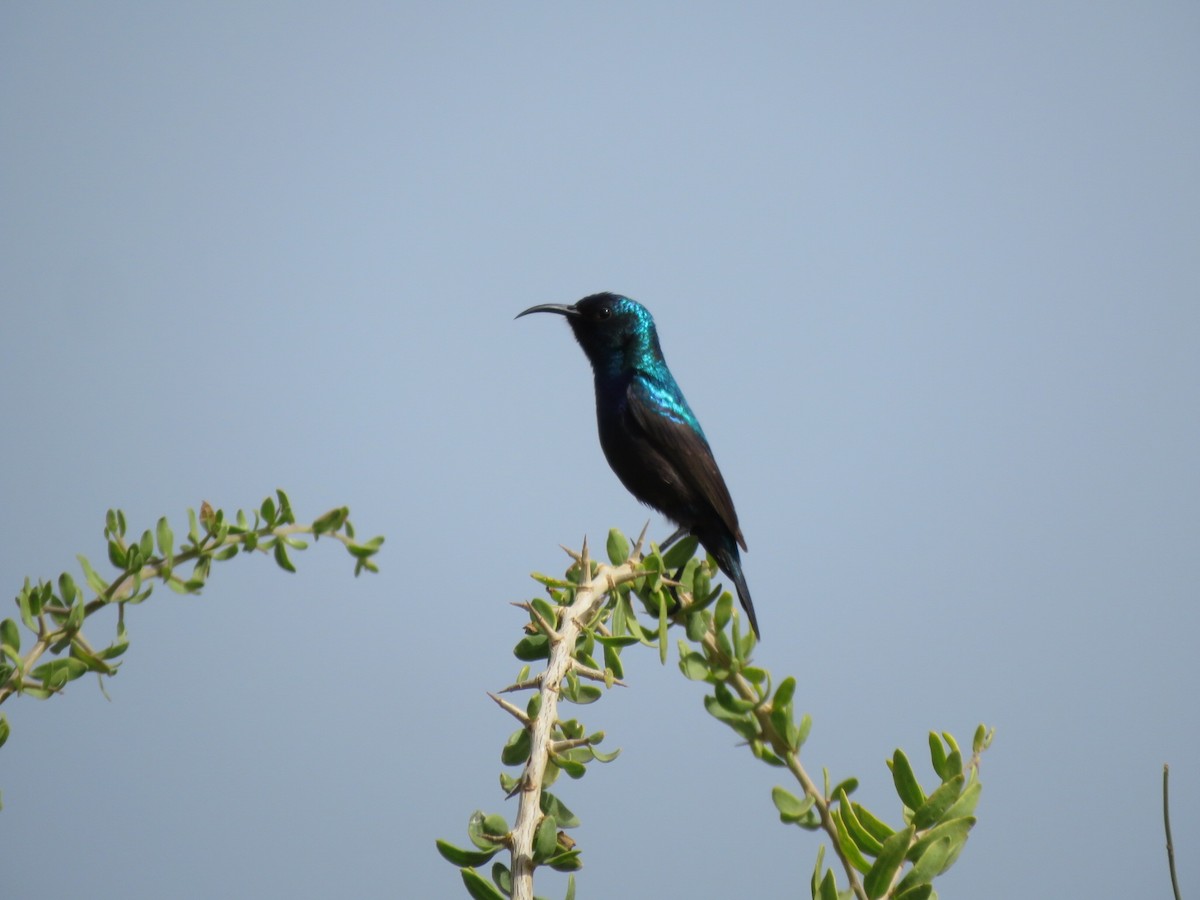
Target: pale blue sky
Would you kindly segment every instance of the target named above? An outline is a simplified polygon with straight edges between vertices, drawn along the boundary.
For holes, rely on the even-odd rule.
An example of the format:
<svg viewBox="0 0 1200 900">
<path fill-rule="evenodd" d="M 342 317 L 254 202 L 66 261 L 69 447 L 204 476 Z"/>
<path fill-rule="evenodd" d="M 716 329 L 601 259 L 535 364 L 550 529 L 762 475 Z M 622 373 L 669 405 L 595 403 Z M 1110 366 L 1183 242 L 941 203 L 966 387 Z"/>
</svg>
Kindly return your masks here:
<svg viewBox="0 0 1200 900">
<path fill-rule="evenodd" d="M 595 438 L 587 364 L 560 320 L 512 319 L 521 308 L 609 289 L 634 295 L 655 313 L 669 362 L 714 445 L 751 547 L 744 561 L 765 637 L 760 664 L 798 678 L 797 705 L 815 718 L 807 765 L 861 778 L 866 803 L 895 819 L 885 759 L 898 744 L 919 755 L 930 727 L 968 737 L 979 720 L 997 726 L 976 832 L 940 892 L 947 898 L 1167 896 L 1159 791 L 1162 762 L 1172 761 L 1175 836 L 1185 892 L 1200 890 L 1200 717 L 1197 713 L 1200 559 L 1200 6 L 1077 2 L 1049 4 L 102 4 L 0 5 L 0 288 L 4 312 L 0 412 L 6 426 L 0 568 L 13 594 L 25 576 L 54 578 L 82 552 L 101 562 L 103 511 L 121 505 L 137 528 L 200 503 L 252 505 L 281 485 L 305 518 L 346 502 L 361 533 L 387 535 L 379 577 L 357 579 L 336 545 L 315 547 L 288 577 L 265 558 L 224 564 L 200 599 L 161 594 L 130 614 L 131 649 L 107 700 L 86 680 L 53 701 L 6 703 L 14 734 L 0 754 L 0 892 L 6 898 L 463 897 L 433 840 L 461 841 L 472 809 L 514 812 L 498 790 L 499 750 L 512 725 L 484 695 L 512 679 L 528 571 L 562 568 L 561 544 L 640 528 L 647 516 L 607 469 Z M 580 713 L 624 755 L 559 792 L 583 819 L 580 897 L 804 897 L 819 839 L 778 824 L 768 793 L 780 780 L 703 712 L 699 686 L 633 652 L 629 688 Z"/>
</svg>

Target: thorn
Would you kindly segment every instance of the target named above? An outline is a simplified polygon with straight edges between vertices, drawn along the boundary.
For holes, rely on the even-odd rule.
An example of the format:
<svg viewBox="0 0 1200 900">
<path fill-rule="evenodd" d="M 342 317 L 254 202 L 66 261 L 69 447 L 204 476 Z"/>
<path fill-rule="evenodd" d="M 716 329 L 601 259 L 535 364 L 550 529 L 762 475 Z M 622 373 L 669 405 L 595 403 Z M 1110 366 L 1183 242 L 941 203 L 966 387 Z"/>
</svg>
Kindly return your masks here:
<svg viewBox="0 0 1200 900">
<path fill-rule="evenodd" d="M 589 736 L 584 738 L 567 739 L 551 742 L 549 750 L 551 754 L 559 755 L 570 750 L 576 749 L 580 747 L 591 746 L 592 742 Z"/>
<path fill-rule="evenodd" d="M 603 671 L 584 665 L 574 658 L 571 658 L 571 669 L 582 677 L 595 681 L 607 683 L 609 679 Z M 611 684 L 627 687 L 626 683 L 614 677 Z"/>
<path fill-rule="evenodd" d="M 636 541 L 634 551 L 632 555 L 640 558 L 643 546 L 651 520 L 647 519 Z"/>
<path fill-rule="evenodd" d="M 538 675 L 525 681 L 514 683 L 502 689 L 499 693 L 507 693 L 536 688 L 540 688 L 543 680 L 543 673 L 539 673 Z"/>
<path fill-rule="evenodd" d="M 530 606 L 529 611 L 534 618 L 538 626 L 547 637 L 553 642 L 557 642 L 560 638 L 558 631 L 543 617 L 536 607 Z"/>
<path fill-rule="evenodd" d="M 488 696 L 492 699 L 503 709 L 519 721 L 527 728 L 531 725 L 531 721 L 528 715 L 518 707 L 493 693 L 488 692 Z"/>
</svg>

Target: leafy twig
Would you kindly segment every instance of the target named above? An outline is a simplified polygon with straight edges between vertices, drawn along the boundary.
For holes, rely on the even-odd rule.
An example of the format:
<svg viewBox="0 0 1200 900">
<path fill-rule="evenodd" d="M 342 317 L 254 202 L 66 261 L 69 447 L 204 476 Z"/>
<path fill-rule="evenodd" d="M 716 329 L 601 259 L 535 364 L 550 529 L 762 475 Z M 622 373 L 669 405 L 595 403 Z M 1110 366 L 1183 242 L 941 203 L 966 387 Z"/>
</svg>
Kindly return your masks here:
<svg viewBox="0 0 1200 900">
<path fill-rule="evenodd" d="M 638 643 L 655 648 L 665 663 L 669 628 L 682 627 L 689 641 L 679 641 L 680 669 L 689 679 L 705 682 L 713 691 L 703 700 L 709 712 L 744 738 L 753 755 L 767 764 L 787 769 L 802 787 L 802 799 L 777 786 L 771 794 L 782 821 L 827 834 L 855 900 L 923 900 L 933 895 L 932 880 L 953 864 L 975 822 L 973 812 L 979 796 L 978 761 L 992 734 L 979 726 L 967 762 L 951 734 L 930 733 L 930 760 L 940 783 L 926 795 L 904 753 L 897 749 L 888 763 L 903 810 L 904 825 L 895 829 L 849 797 L 859 785 L 856 778 L 820 787 L 801 764 L 800 751 L 813 724 L 806 714 L 797 722 L 794 712 L 795 678 L 786 678 L 773 690 L 769 672 L 752 664 L 755 635 L 741 633 L 732 595 L 710 586 L 717 569 L 712 559 L 693 559 L 698 542 L 687 537 L 663 554 L 656 546 L 643 557 L 641 537 L 633 549 L 617 530 L 610 533 L 607 548 L 611 566 L 591 562 L 586 543 L 563 579 L 534 575 L 548 590 L 550 602 L 538 598 L 518 605 L 530 614 L 526 633 L 513 652 L 521 661 L 547 660 L 545 670 L 531 677 L 528 664 L 504 691 L 534 690 L 526 709 L 490 694 L 521 725 L 504 746 L 502 761 L 523 767 L 520 777 L 500 776 L 508 796 L 519 795 L 517 820 L 511 831 L 502 816 L 476 811 L 467 826 L 475 851 L 437 841 L 440 853 L 457 866 L 470 895 L 478 900 L 532 897 L 534 870 L 542 864 L 569 873 L 580 866 L 580 850 L 559 828 L 574 828 L 579 820 L 546 789 L 560 772 L 581 778 L 589 762 L 615 759 L 597 749 L 604 732 L 588 735 L 582 723 L 558 719 L 559 702 L 590 703 L 603 691 L 580 680 L 603 681 L 606 687 L 622 683 L 621 649 Z M 812 881 L 813 898 L 836 900 L 840 894 L 833 871 L 824 868 L 822 847 Z M 493 862 L 490 881 L 476 869 L 508 849 L 512 868 Z M 640 623 L 631 602 L 635 596 L 657 626 Z M 592 657 L 598 647 L 603 652 L 603 667 Z M 574 897 L 574 876 L 568 882 L 568 900 Z"/>
<path fill-rule="evenodd" d="M 382 536 L 358 543 L 345 506 L 331 510 L 309 524 L 297 524 L 287 495 L 280 489 L 248 517 L 241 509 L 231 518 L 203 502 L 199 515 L 188 509 L 189 531 L 183 546 L 176 553 L 174 533 L 164 517 L 159 519 L 153 532 L 147 528 L 136 542 L 127 538 L 126 516 L 119 510 L 108 510 L 105 522 L 108 556 L 117 573 L 110 581 L 104 579 L 84 556 L 78 557 L 85 579 L 94 596 L 88 600 L 69 573 L 63 572 L 55 583 L 41 581 L 34 585 L 27 579 L 15 600 L 21 621 L 35 639 L 22 655 L 20 627 L 15 619 L 0 620 L 0 703 L 19 693 L 43 699 L 61 691 L 67 683 L 90 671 L 107 677 L 115 674 L 128 644 L 124 621 L 126 606 L 143 602 L 151 594 L 154 582 L 162 582 L 178 593 L 193 594 L 202 590 L 214 562 L 225 561 L 240 552 L 271 553 L 279 567 L 294 573 L 289 551 L 307 548 L 299 536 L 326 537 L 340 542 L 355 559 L 355 574 L 377 570 L 373 559 L 383 542 Z M 118 608 L 116 639 L 107 647 L 96 651 L 84 637 L 81 628 L 87 619 L 110 605 Z M 0 745 L 8 736 L 7 722 L 0 716 Z M 193 569 L 185 578 L 179 570 L 190 563 Z M 37 666 L 47 653 L 58 658 Z"/>
</svg>

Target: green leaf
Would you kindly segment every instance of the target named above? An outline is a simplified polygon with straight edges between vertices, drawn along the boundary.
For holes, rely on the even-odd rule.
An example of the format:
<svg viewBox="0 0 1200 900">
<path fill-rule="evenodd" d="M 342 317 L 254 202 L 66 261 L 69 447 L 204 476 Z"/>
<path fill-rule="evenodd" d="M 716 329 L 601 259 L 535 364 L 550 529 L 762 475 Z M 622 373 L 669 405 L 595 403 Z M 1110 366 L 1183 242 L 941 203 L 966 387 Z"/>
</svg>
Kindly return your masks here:
<svg viewBox="0 0 1200 900">
<path fill-rule="evenodd" d="M 629 559 L 630 549 L 629 542 L 623 533 L 618 528 L 612 528 L 609 532 L 607 542 L 607 552 L 611 563 L 615 566 L 619 566 Z"/>
<path fill-rule="evenodd" d="M 122 655 L 128 647 L 129 642 L 125 626 L 122 622 L 118 622 L 117 629 L 117 637 L 111 645 L 100 652 L 99 657 L 106 660 L 117 658 Z"/>
<path fill-rule="evenodd" d="M 546 635 L 542 634 L 525 636 L 514 648 L 513 654 L 522 661 L 534 661 L 549 658 L 550 642 Z"/>
<path fill-rule="evenodd" d="M 944 783 L 957 776 L 961 776 L 963 771 L 963 767 L 961 754 L 956 748 L 949 753 L 943 766 L 944 771 L 938 773 Z"/>
<path fill-rule="evenodd" d="M 839 811 L 849 837 L 862 852 L 873 857 L 878 857 L 882 850 L 882 842 L 876 838 L 864 827 L 855 814 L 854 808 L 844 789 L 840 789 L 835 793 L 839 804 Z"/>
<path fill-rule="evenodd" d="M 524 763 L 529 757 L 531 749 L 531 738 L 527 729 L 523 728 L 511 734 L 501 753 L 501 760 L 506 765 L 518 765 Z"/>
<path fill-rule="evenodd" d="M 957 799 L 962 790 L 965 779 L 961 771 L 958 775 L 938 787 L 918 809 L 914 811 L 913 824 L 919 829 L 929 828 L 940 821 L 942 817 Z"/>
<path fill-rule="evenodd" d="M 901 749 L 897 749 L 888 764 L 891 769 L 897 794 L 906 807 L 914 811 L 920 808 L 925 801 L 925 796 L 906 756 Z"/>
<path fill-rule="evenodd" d="M 714 696 L 705 696 L 704 703 L 706 710 L 717 719 L 725 723 L 741 736 L 748 740 L 753 740 L 761 737 L 758 730 L 758 725 L 752 714 L 740 714 L 734 713 L 723 707 Z"/>
<path fill-rule="evenodd" d="M 930 844 L 922 855 L 897 885 L 897 893 L 901 893 L 914 886 L 930 882 L 952 862 L 950 856 L 953 849 L 953 840 L 949 837 L 942 837 Z"/>
<path fill-rule="evenodd" d="M 564 872 L 576 871 L 582 867 L 581 854 L 577 848 L 557 855 L 545 861 L 545 865 L 557 871 Z"/>
<path fill-rule="evenodd" d="M 384 540 L 383 536 L 379 536 L 371 539 L 365 543 L 353 543 L 347 546 L 347 551 L 352 555 L 358 558 L 367 558 L 377 553 Z"/>
<path fill-rule="evenodd" d="M 818 845 L 816 863 L 810 881 L 810 889 L 811 893 L 814 898 L 818 897 L 818 893 L 820 888 L 821 876 L 822 871 L 824 871 L 823 862 L 825 851 L 825 844 Z"/>
<path fill-rule="evenodd" d="M 972 815 L 976 807 L 982 787 L 982 783 L 976 780 L 970 783 L 954 803 L 946 812 L 943 817 L 947 821 L 958 818 Z"/>
<path fill-rule="evenodd" d="M 474 900 L 507 900 L 503 894 L 487 879 L 482 876 L 472 868 L 468 867 L 460 869 L 461 877 L 468 892 Z"/>
<path fill-rule="evenodd" d="M 783 788 L 776 785 L 772 790 L 772 799 L 780 815 L 780 821 L 786 824 L 795 823 L 804 818 L 815 802 L 815 798 L 810 795 L 800 798 Z"/>
<path fill-rule="evenodd" d="M 810 715 L 806 713 L 802 717 L 797 730 L 795 746 L 797 750 L 806 742 L 812 727 L 812 719 Z"/>
<path fill-rule="evenodd" d="M 461 848 L 438 838 L 436 845 L 439 852 L 447 861 L 458 866 L 476 866 L 486 864 L 497 853 L 503 848 L 497 845 L 493 849 L 486 851 L 472 851 Z"/>
<path fill-rule="evenodd" d="M 578 779 L 583 777 L 586 773 L 586 766 L 581 762 L 569 756 L 564 755 L 552 754 L 550 758 L 556 767 L 573 779 Z"/>
<path fill-rule="evenodd" d="M 848 795 L 853 793 L 858 788 L 859 784 L 858 779 L 854 777 L 848 777 L 833 787 L 830 795 L 835 796 L 838 792 L 842 792 Z"/>
<path fill-rule="evenodd" d="M 613 636 L 598 634 L 593 635 L 595 641 L 606 647 L 611 647 L 615 649 L 619 649 L 638 644 L 639 640 L 635 637 L 629 635 L 617 636 Z"/>
<path fill-rule="evenodd" d="M 987 730 L 984 724 L 981 723 L 977 728 L 974 734 L 972 743 L 973 753 L 977 755 L 981 753 L 990 746 L 994 733 Z"/>
<path fill-rule="evenodd" d="M 707 631 L 710 619 L 709 615 L 702 611 L 695 611 L 688 614 L 685 625 L 688 639 L 694 643 L 701 643 Z"/>
<path fill-rule="evenodd" d="M 115 674 L 116 669 L 104 662 L 102 658 L 89 650 L 82 641 L 77 638 L 71 641 L 71 658 L 77 659 L 84 663 L 89 670 L 106 675 L 111 675 Z"/>
<path fill-rule="evenodd" d="M 895 900 L 928 900 L 933 894 L 933 889 L 932 884 L 927 883 L 909 888 L 896 895 Z"/>
<path fill-rule="evenodd" d="M 540 800 L 540 809 L 545 815 L 553 817 L 557 823 L 557 827 L 565 829 L 574 828 L 580 826 L 580 819 L 554 795 L 547 791 L 543 791 Z"/>
<path fill-rule="evenodd" d="M 491 872 L 492 880 L 506 897 L 511 897 L 512 891 L 512 884 L 511 873 L 507 867 L 503 863 L 495 862 L 492 867 Z"/>
<path fill-rule="evenodd" d="M 699 541 L 694 535 L 686 535 L 670 547 L 662 556 L 665 570 L 672 572 L 682 567 L 695 556 Z"/>
<path fill-rule="evenodd" d="M 961 752 L 956 740 L 950 732 L 943 732 L 942 736 L 948 748 L 952 752 L 958 752 L 961 757 Z"/>
<path fill-rule="evenodd" d="M 504 846 L 503 838 L 507 836 L 509 830 L 506 821 L 499 814 L 486 815 L 478 810 L 473 813 L 468 822 L 467 834 L 474 845 L 482 850 L 490 851 Z"/>
<path fill-rule="evenodd" d="M 839 900 L 835 877 L 832 870 L 827 870 L 825 875 L 821 882 L 818 895 L 818 900 Z"/>
<path fill-rule="evenodd" d="M 668 655 L 667 633 L 669 625 L 668 616 L 668 603 L 664 598 L 658 607 L 658 640 L 660 664 L 665 665 Z"/>
<path fill-rule="evenodd" d="M 884 842 L 880 854 L 864 878 L 863 886 L 870 900 L 877 900 L 886 893 L 896 873 L 904 861 L 905 854 L 915 832 L 914 828 L 910 825 L 902 831 L 897 832 Z"/>
<path fill-rule="evenodd" d="M 540 711 L 542 704 L 542 694 L 538 692 L 531 695 L 526 708 L 526 715 L 532 720 L 536 719 Z"/>
<path fill-rule="evenodd" d="M 716 610 L 714 616 L 714 626 L 718 634 L 718 639 L 723 653 L 728 656 L 732 656 L 732 648 L 728 643 L 728 639 L 721 643 L 720 638 L 724 637 L 724 632 L 732 616 L 732 596 L 726 591 L 717 602 Z"/>
<path fill-rule="evenodd" d="M 830 818 L 833 820 L 838 837 L 838 843 L 847 861 L 855 868 L 864 874 L 870 871 L 872 865 L 864 856 L 849 834 L 840 808 L 830 808 Z"/>
<path fill-rule="evenodd" d="M 317 536 L 324 534 L 338 531 L 346 521 L 349 515 L 349 510 L 346 506 L 328 511 L 313 522 L 312 526 L 313 534 Z"/>
<path fill-rule="evenodd" d="M 884 842 L 894 834 L 894 830 L 877 818 L 865 807 L 857 803 L 851 803 L 857 820 L 877 841 Z"/>
<path fill-rule="evenodd" d="M 64 605 L 69 606 L 73 604 L 79 595 L 79 591 L 71 575 L 64 571 L 59 577 L 59 590 L 61 599 Z"/>
<path fill-rule="evenodd" d="M 785 767 L 785 762 L 778 756 L 761 740 L 756 740 L 748 742 L 752 753 L 754 756 L 767 764 L 776 767 Z"/>
<path fill-rule="evenodd" d="M 756 637 L 751 629 L 747 629 L 746 633 L 741 636 L 737 643 L 738 652 L 737 655 L 739 660 L 748 660 L 757 641 Z M 739 613 L 739 619 L 735 621 L 735 627 L 740 627 L 742 613 Z"/>
<path fill-rule="evenodd" d="M 535 862 L 540 863 L 554 855 L 557 848 L 557 826 L 554 817 L 548 815 L 543 817 L 535 830 L 533 849 Z"/>
<path fill-rule="evenodd" d="M 623 593 L 618 603 L 619 609 L 623 612 L 623 617 L 628 634 L 640 642 L 648 642 L 648 638 L 637 617 L 632 605 L 632 601 L 629 593 Z"/>
<path fill-rule="evenodd" d="M 608 763 L 614 761 L 621 753 L 620 747 L 614 750 L 610 753 L 601 752 L 593 746 L 591 749 L 592 754 L 596 761 L 603 763 Z"/>
<path fill-rule="evenodd" d="M 565 686 L 562 692 L 563 698 L 570 702 L 580 705 L 590 704 L 600 699 L 603 692 L 601 688 L 593 685 L 580 683 L 576 678 L 568 690 Z"/>
<path fill-rule="evenodd" d="M 10 727 L 5 715 L 0 715 L 0 748 L 4 745 L 10 734 Z"/>
<path fill-rule="evenodd" d="M 679 666 L 682 673 L 690 680 L 702 681 L 706 680 L 709 674 L 709 667 L 703 655 L 698 652 L 687 650 L 687 645 L 680 641 L 679 645 L 680 651 Z"/>
<path fill-rule="evenodd" d="M 268 496 L 262 503 L 260 509 L 261 516 L 267 527 L 274 527 L 276 519 L 276 509 L 275 504 L 272 498 Z"/>
<path fill-rule="evenodd" d="M 45 687 L 50 690 L 58 690 L 70 681 L 78 678 L 88 671 L 88 667 L 83 661 L 72 658 L 62 658 L 40 665 L 30 673 L 31 678 L 42 682 Z"/>
<path fill-rule="evenodd" d="M 576 900 L 575 880 L 572 874 L 568 879 L 567 892 L 565 896 L 565 900 Z"/>
<path fill-rule="evenodd" d="M 284 570 L 293 573 L 297 572 L 294 566 L 291 562 L 287 552 L 286 545 L 281 541 L 276 541 L 274 548 L 274 558 L 277 564 Z"/>
<path fill-rule="evenodd" d="M 32 631 L 37 631 L 38 627 L 33 619 L 41 613 L 41 604 L 37 596 L 37 591 L 31 588 L 30 580 L 27 576 L 16 600 L 22 622 Z"/>
<path fill-rule="evenodd" d="M 620 647 L 606 642 L 602 644 L 604 662 L 606 672 L 611 672 L 614 679 L 624 679 L 624 671 L 620 656 Z M 606 677 L 606 686 L 611 687 L 610 679 Z"/>
<path fill-rule="evenodd" d="M 692 583 L 694 606 L 695 611 L 707 610 L 721 595 L 720 585 L 714 589 L 711 583 L 711 575 L 707 566 L 701 565 L 696 568 Z"/>
<path fill-rule="evenodd" d="M 796 686 L 796 678 L 789 676 L 782 681 L 776 691 L 772 702 L 774 707 L 785 707 L 791 704 L 793 699 Z"/>
<path fill-rule="evenodd" d="M 281 524 L 295 524 L 295 519 L 288 495 L 281 489 L 277 489 L 276 494 L 279 509 L 278 516 Z"/>
<path fill-rule="evenodd" d="M 20 632 L 16 622 L 12 619 L 6 618 L 0 624 L 0 643 L 10 655 L 15 657 L 20 652 Z"/>
<path fill-rule="evenodd" d="M 745 713 L 754 710 L 758 704 L 754 701 L 741 699 L 723 682 L 718 682 L 713 685 L 714 695 L 722 706 L 734 713 Z"/>
<path fill-rule="evenodd" d="M 85 557 L 81 555 L 77 555 L 77 559 L 81 565 L 87 581 L 89 585 L 96 594 L 102 595 L 108 590 L 109 584 L 99 576 Z"/>
<path fill-rule="evenodd" d="M 82 626 L 85 614 L 85 608 L 81 597 L 78 602 L 72 605 L 63 628 L 70 633 L 77 632 Z M 134 589 L 136 591 L 136 584 Z"/>
<path fill-rule="evenodd" d="M 790 750 L 797 750 L 799 746 L 795 745 L 788 739 L 797 731 L 791 718 L 791 709 L 786 707 L 772 709 L 769 717 L 773 728 L 783 739 L 787 744 Z"/>
<path fill-rule="evenodd" d="M 946 761 L 946 750 L 939 734 L 935 732 L 931 731 L 928 736 L 932 766 L 935 772 L 945 781 L 946 776 L 944 773 Z"/>
<path fill-rule="evenodd" d="M 969 832 L 976 822 L 975 817 L 963 817 L 943 822 L 932 829 L 913 844 L 906 854 L 906 858 L 914 862 L 918 860 L 938 841 L 947 837 L 951 842 L 951 851 L 965 843 Z M 940 874 L 953 862 L 950 858 L 935 875 Z"/>
</svg>

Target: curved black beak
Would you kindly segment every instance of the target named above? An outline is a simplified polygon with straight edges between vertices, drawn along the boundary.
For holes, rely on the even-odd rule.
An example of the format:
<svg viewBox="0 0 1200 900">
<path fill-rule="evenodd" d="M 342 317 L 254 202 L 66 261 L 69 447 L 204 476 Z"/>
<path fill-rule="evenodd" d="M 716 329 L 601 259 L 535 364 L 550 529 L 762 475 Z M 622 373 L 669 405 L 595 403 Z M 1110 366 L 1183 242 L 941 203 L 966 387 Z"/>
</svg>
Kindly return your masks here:
<svg viewBox="0 0 1200 900">
<path fill-rule="evenodd" d="M 519 318 L 532 313 L 543 312 L 548 312 L 555 313 L 569 317 L 575 317 L 580 315 L 579 311 L 573 306 L 568 305 L 550 304 L 542 304 L 533 306 L 519 313 L 515 318 Z"/>
</svg>

